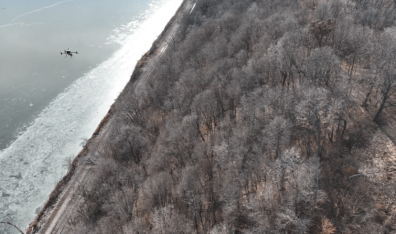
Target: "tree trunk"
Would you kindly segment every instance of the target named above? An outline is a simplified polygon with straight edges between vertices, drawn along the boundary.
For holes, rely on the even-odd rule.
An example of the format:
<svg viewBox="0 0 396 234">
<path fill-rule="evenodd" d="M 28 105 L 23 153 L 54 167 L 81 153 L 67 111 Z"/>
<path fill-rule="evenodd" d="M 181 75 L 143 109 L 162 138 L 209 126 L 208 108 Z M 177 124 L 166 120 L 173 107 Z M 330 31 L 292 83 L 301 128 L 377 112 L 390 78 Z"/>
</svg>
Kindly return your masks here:
<svg viewBox="0 0 396 234">
<path fill-rule="evenodd" d="M 205 140 L 200 130 L 200 127 L 198 122 L 195 124 L 197 125 L 197 129 L 201 138 L 204 143 L 205 141 Z"/>
<path fill-rule="evenodd" d="M 354 68 L 355 61 L 356 55 L 354 55 L 353 58 L 350 70 L 349 75 L 351 77 L 352 77 Z"/>
<path fill-rule="evenodd" d="M 332 129 L 329 139 L 330 139 L 330 143 L 334 142 L 333 141 L 333 138 L 334 128 L 332 125 Z"/>
<path fill-rule="evenodd" d="M 383 93 L 382 100 L 381 104 L 373 120 L 375 122 L 377 122 L 380 116 L 380 115 L 385 108 L 385 104 L 387 100 L 390 97 L 388 96 L 390 89 L 391 91 L 391 85 L 387 85 L 385 93 Z"/>
<path fill-rule="evenodd" d="M 377 122 L 380 116 L 380 115 L 384 109 L 385 108 L 386 98 L 383 98 L 382 102 L 373 120 L 375 122 Z"/>
<path fill-rule="evenodd" d="M 366 96 L 364 101 L 361 106 L 361 107 L 365 107 L 366 109 L 367 103 L 367 102 L 374 86 L 373 84 L 370 88 L 370 89 Z"/>
<path fill-rule="evenodd" d="M 344 124 L 341 136 L 341 140 L 342 140 L 347 126 L 347 122 L 344 118 L 343 120 Z"/>
<path fill-rule="evenodd" d="M 317 117 L 315 125 L 316 125 L 317 137 L 317 155 L 320 159 L 322 150 L 321 143 L 321 134 L 320 123 L 320 119 Z"/>
<path fill-rule="evenodd" d="M 317 194 L 319 186 L 319 176 L 317 173 L 315 180 L 315 190 L 313 199 L 313 203 L 311 204 L 310 213 L 310 220 L 311 222 L 314 217 L 314 211 L 317 198 Z"/>
<path fill-rule="evenodd" d="M 275 158 L 277 159 L 280 155 L 280 136 L 278 132 L 276 147 L 276 153 Z"/>
<path fill-rule="evenodd" d="M 287 75 L 287 71 L 286 73 L 282 72 L 281 71 L 282 78 L 283 77 L 282 85 L 283 87 L 286 85 Z"/>
</svg>

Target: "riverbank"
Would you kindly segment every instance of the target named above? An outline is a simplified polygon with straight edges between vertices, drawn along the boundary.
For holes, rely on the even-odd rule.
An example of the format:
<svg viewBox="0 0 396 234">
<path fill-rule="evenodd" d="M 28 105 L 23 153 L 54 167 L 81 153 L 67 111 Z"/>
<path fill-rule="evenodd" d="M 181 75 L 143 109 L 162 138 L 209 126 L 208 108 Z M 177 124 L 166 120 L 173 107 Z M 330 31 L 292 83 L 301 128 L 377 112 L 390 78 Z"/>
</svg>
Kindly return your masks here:
<svg viewBox="0 0 396 234">
<path fill-rule="evenodd" d="M 81 178 L 82 175 L 86 176 L 87 171 L 90 167 L 90 150 L 91 146 L 98 145 L 102 141 L 106 140 L 106 128 L 109 124 L 111 122 L 114 105 L 114 103 L 84 147 L 72 162 L 67 173 L 51 193 L 47 201 L 35 218 L 30 224 L 26 231 L 28 234 L 39 233 L 48 233 L 47 230 L 52 227 L 53 228 L 52 222 L 58 222 L 57 217 L 59 217 L 60 212 L 65 212 L 65 208 L 61 208 L 66 206 L 69 197 L 77 195 L 75 189 L 83 178 Z M 175 28 L 177 29 L 178 25 L 182 19 L 182 15 L 186 12 L 187 4 L 190 8 L 191 6 L 190 2 L 185 0 L 168 23 L 162 32 L 154 42 L 150 50 L 142 56 L 142 57 L 138 62 L 131 76 L 130 80 L 120 95 L 121 96 L 126 91 L 126 87 L 131 86 L 136 82 L 140 81 L 145 73 L 144 70 L 149 70 L 147 66 L 154 66 L 162 53 L 158 53 L 158 50 L 162 44 L 167 44 L 175 32 Z M 65 216 L 62 220 L 66 220 Z M 53 231 L 49 229 L 50 233 Z"/>
</svg>

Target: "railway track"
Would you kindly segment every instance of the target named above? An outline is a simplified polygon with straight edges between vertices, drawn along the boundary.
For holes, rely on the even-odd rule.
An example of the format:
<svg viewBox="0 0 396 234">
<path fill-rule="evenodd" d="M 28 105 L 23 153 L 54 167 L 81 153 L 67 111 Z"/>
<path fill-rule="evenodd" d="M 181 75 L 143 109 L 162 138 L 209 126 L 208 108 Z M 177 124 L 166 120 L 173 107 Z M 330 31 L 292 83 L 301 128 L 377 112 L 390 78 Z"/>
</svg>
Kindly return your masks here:
<svg viewBox="0 0 396 234">
<path fill-rule="evenodd" d="M 83 202 L 83 197 L 79 193 L 77 188 L 81 185 L 87 182 L 89 173 L 91 166 L 87 165 L 82 165 L 81 161 L 85 160 L 80 160 L 78 167 L 72 178 L 60 196 L 60 198 L 46 220 L 45 224 L 37 231 L 33 232 L 35 234 L 63 234 L 67 233 L 69 221 L 77 209 L 79 204 Z M 134 88 L 134 92 L 138 93 L 138 94 L 144 91 L 144 86 L 150 76 L 153 72 L 165 51 L 178 30 L 181 22 L 186 15 L 191 13 L 192 10 L 195 6 L 194 0 L 189 0 L 182 3 L 181 11 L 177 14 L 175 19 L 167 30 L 163 39 L 160 43 L 158 47 L 159 52 L 149 59 L 148 63 L 142 68 L 144 69 Z M 106 141 L 108 137 L 107 125 L 102 130 L 94 140 L 97 142 Z M 88 152 L 85 158 L 88 159 L 97 152 L 93 151 L 94 152 Z"/>
</svg>

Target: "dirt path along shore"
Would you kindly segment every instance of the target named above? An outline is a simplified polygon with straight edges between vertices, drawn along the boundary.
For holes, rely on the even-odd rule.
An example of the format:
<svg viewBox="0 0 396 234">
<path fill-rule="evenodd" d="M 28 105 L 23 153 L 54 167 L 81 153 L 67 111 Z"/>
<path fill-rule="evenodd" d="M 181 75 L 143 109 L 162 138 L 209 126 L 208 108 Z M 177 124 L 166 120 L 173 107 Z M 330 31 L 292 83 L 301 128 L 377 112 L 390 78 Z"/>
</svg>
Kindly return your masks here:
<svg viewBox="0 0 396 234">
<path fill-rule="evenodd" d="M 63 234 L 67 233 L 67 229 L 68 223 L 79 205 L 83 200 L 82 196 L 77 192 L 77 188 L 85 183 L 89 178 L 89 171 L 92 167 L 83 163 L 93 157 L 93 156 L 99 152 L 94 151 L 90 152 L 88 150 L 79 160 L 78 165 L 71 178 L 61 193 L 55 205 L 49 210 L 45 210 L 43 214 L 34 226 L 26 231 L 27 234 Z M 141 93 L 148 78 L 156 67 L 162 56 L 166 50 L 170 42 L 179 28 L 183 18 L 192 11 L 195 4 L 193 0 L 185 0 L 173 19 L 167 27 L 161 40 L 156 44 L 159 52 L 152 55 L 142 68 L 142 73 L 133 86 L 136 93 Z M 95 132 L 93 136 L 89 141 L 93 143 L 104 142 L 109 138 L 107 128 L 109 123 L 111 123 L 111 110 L 105 118 L 106 120 L 99 130 Z"/>
</svg>

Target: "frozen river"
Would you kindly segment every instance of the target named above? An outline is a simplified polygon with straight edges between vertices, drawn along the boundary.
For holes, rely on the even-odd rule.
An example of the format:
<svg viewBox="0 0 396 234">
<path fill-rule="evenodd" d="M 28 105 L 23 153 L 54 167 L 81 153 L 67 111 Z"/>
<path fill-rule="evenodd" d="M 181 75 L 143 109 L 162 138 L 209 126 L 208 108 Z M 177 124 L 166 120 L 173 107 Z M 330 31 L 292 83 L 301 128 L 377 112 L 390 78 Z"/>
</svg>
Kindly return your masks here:
<svg viewBox="0 0 396 234">
<path fill-rule="evenodd" d="M 129 79 L 137 60 L 147 51 L 180 5 L 183 0 L 80 0 L 58 1 L 43 0 L 37 1 L 8 0 L 0 2 L 0 96 L 0 220 L 11 220 L 24 229 L 44 202 L 55 185 L 66 172 L 65 159 L 77 155 L 85 138 L 89 138 Z M 71 59 L 61 57 L 60 52 L 67 48 L 80 53 Z M 0 228 L 0 234 L 9 232 Z"/>
</svg>

